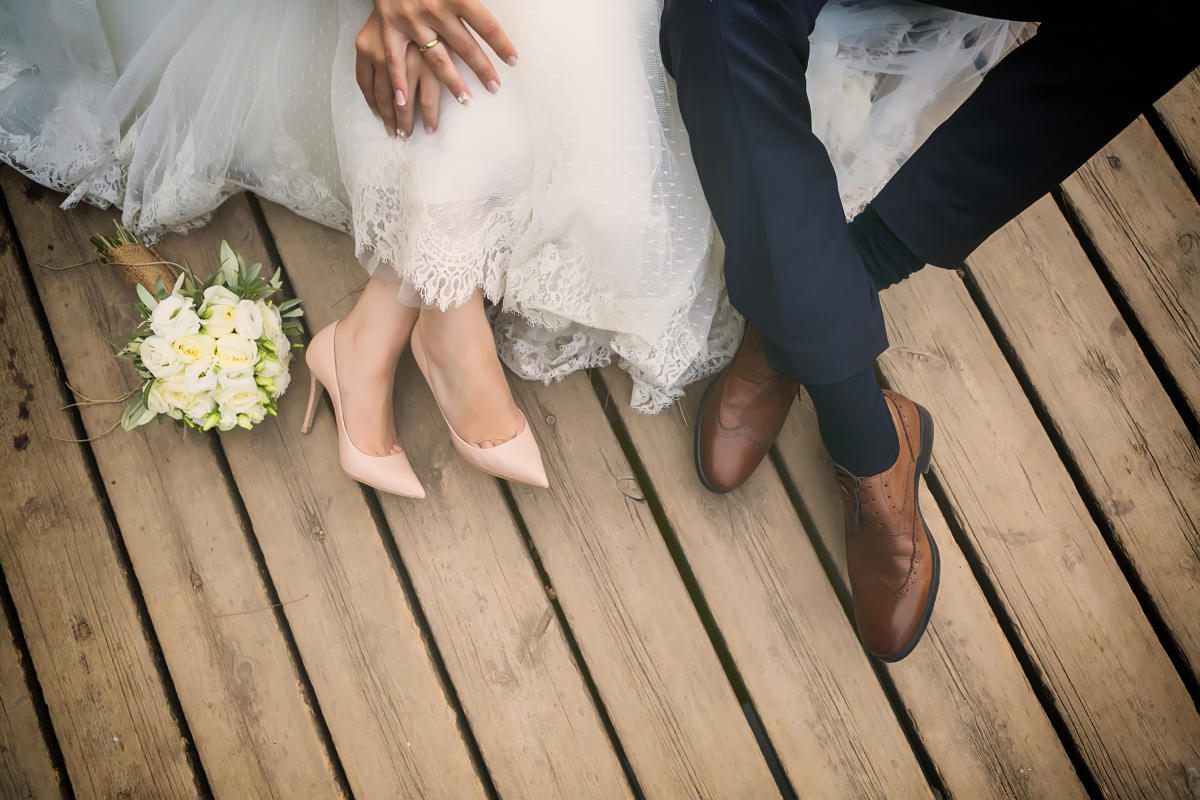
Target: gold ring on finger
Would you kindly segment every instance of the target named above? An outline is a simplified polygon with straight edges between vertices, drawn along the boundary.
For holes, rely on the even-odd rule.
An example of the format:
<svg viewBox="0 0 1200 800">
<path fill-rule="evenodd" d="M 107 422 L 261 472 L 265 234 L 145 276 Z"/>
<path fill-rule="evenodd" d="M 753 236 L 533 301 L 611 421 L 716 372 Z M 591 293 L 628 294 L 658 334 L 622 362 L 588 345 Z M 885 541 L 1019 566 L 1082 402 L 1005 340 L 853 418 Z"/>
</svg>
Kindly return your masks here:
<svg viewBox="0 0 1200 800">
<path fill-rule="evenodd" d="M 440 44 L 441 44 L 440 37 L 436 37 L 423 45 L 419 45 L 419 53 L 423 54 Z"/>
</svg>

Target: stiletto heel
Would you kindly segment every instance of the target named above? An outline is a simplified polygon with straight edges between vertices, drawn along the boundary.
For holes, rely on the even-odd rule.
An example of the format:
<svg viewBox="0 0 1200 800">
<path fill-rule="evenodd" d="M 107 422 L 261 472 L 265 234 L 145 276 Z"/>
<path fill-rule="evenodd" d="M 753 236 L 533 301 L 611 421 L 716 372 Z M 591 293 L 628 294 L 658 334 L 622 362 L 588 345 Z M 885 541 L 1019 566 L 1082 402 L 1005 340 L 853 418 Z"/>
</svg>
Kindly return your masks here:
<svg viewBox="0 0 1200 800">
<path fill-rule="evenodd" d="M 462 439 L 454 429 L 446 416 L 428 375 L 426 358 L 419 336 L 420 323 L 419 319 L 410 337 L 410 348 L 418 367 L 430 388 L 450 435 L 455 449 L 464 460 L 481 471 L 506 480 L 519 482 L 542 488 L 548 488 L 549 484 L 539 448 L 526 418 L 522 415 L 523 427 L 515 437 L 495 447 L 481 448 Z"/>
<path fill-rule="evenodd" d="M 344 421 L 337 378 L 334 336 L 338 322 L 335 321 L 314 335 L 307 348 L 306 359 L 311 373 L 310 394 L 302 431 L 310 430 L 316 407 L 318 383 L 331 395 L 339 443 L 339 459 L 342 469 L 353 479 L 382 491 L 406 497 L 425 498 L 425 493 L 404 452 L 375 457 L 359 450 L 351 440 Z"/>
<path fill-rule="evenodd" d="M 308 434 L 311 430 L 313 421 L 315 414 L 319 382 L 315 373 L 310 371 L 310 387 L 308 400 L 305 415 L 300 430 L 302 434 Z"/>
</svg>

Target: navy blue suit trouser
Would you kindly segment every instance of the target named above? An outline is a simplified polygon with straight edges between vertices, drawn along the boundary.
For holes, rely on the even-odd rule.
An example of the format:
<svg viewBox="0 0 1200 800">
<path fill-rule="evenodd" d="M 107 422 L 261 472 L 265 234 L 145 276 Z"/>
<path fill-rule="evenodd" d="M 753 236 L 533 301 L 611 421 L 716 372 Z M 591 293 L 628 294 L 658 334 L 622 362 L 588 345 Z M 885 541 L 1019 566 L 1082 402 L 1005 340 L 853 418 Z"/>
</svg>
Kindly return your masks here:
<svg viewBox="0 0 1200 800">
<path fill-rule="evenodd" d="M 805 80 L 810 34 L 825 0 L 666 0 L 660 33 L 664 62 L 677 83 L 678 97 L 705 195 L 727 246 L 725 276 L 731 302 L 767 338 L 770 362 L 804 384 L 835 383 L 866 368 L 888 345 L 877 291 L 847 231 L 833 169 L 822 143 L 813 135 Z M 1145 0 L 1141 4 L 1102 0 L 1085 5 L 1049 0 L 936 0 L 937 4 L 992 17 L 1041 21 L 1038 32 L 993 68 L 968 100 L 923 144 L 871 203 L 885 223 L 918 259 L 939 266 L 958 266 L 984 239 L 1064 179 L 1200 62 L 1200 4 L 1195 0 Z"/>
</svg>

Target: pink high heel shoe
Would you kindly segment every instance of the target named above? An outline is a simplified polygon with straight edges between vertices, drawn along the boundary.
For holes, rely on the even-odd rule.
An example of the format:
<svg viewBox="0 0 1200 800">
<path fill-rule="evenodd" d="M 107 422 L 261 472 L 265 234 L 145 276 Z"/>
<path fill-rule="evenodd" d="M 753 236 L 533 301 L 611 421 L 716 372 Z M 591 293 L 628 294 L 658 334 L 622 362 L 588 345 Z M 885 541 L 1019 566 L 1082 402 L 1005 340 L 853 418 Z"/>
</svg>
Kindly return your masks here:
<svg viewBox="0 0 1200 800">
<path fill-rule="evenodd" d="M 307 348 L 306 359 L 311 375 L 309 399 L 301 431 L 307 434 L 311 429 L 316 407 L 318 384 L 330 394 L 334 410 L 339 442 L 339 459 L 341 467 L 351 478 L 382 491 L 410 498 L 425 498 L 425 491 L 403 452 L 381 456 L 373 456 L 359 450 L 351 440 L 344 423 L 337 379 L 334 333 L 339 322 L 335 321 L 314 335 Z"/>
<path fill-rule="evenodd" d="M 482 448 L 465 441 L 454 429 L 446 417 L 429 376 L 426 357 L 420 338 L 419 330 L 421 326 L 419 319 L 410 338 L 410 348 L 417 364 L 432 392 L 448 429 L 455 449 L 466 462 L 478 469 L 499 478 L 544 488 L 549 486 L 540 451 L 527 420 L 522 413 L 523 427 L 514 438 L 491 448 Z"/>
</svg>

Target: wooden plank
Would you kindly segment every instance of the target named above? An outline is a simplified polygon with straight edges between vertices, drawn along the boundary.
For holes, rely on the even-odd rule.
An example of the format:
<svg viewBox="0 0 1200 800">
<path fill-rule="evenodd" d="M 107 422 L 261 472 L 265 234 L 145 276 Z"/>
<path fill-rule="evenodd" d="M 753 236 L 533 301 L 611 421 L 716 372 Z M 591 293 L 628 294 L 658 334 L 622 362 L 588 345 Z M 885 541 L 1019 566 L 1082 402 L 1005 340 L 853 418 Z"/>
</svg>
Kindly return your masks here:
<svg viewBox="0 0 1200 800">
<path fill-rule="evenodd" d="M 171 676 L 214 793 L 230 797 L 336 797 L 342 794 L 301 685 L 295 664 L 245 534 L 234 499 L 220 469 L 212 437 L 184 436 L 164 423 L 100 437 L 91 445 Z M 132 294 L 112 269 L 95 267 L 61 271 L 35 270 L 34 278 L 71 385 L 94 397 L 119 397 L 137 382 L 130 364 L 112 358 L 112 343 L 125 337 L 137 323 Z M 32 262 L 71 264 L 91 259 L 90 235 L 112 228 L 113 214 L 82 207 L 64 215 L 56 206 L 57 199 L 7 170 L 0 178 L 24 247 Z M 84 427 L 92 437 L 106 430 L 120 413 L 116 407 L 82 408 Z"/>
<path fill-rule="evenodd" d="M 1066 202 L 1078 217 L 1087 236 L 1108 269 L 1153 346 L 1179 386 L 1193 414 L 1200 415 L 1200 318 L 1194 312 L 1200 305 L 1200 208 L 1146 121 L 1140 118 L 1062 185 Z"/>
<path fill-rule="evenodd" d="M 413 613 L 360 487 L 342 474 L 337 458 L 337 433 L 331 414 L 321 414 L 309 436 L 298 433 L 305 408 L 307 383 L 302 351 L 297 351 L 293 387 L 280 402 L 279 415 L 250 431 L 237 430 L 219 436 L 264 557 L 352 790 L 356 797 L 481 798 L 485 793 Z M 207 226 L 175 241 L 168 257 L 186 259 L 195 266 L 214 264 L 222 238 L 250 262 L 271 262 L 246 198 L 228 200 Z"/>
<path fill-rule="evenodd" d="M 993 237 L 969 261 L 969 267 L 1029 378 L 1125 554 L 1178 643 L 1194 677 L 1200 669 L 1200 450 L 1124 323 L 1105 288 L 1053 201 L 1046 197 Z"/>
<path fill-rule="evenodd" d="M 0 221 L 0 336 L 5 348 L 0 397 L 0 558 L 41 689 L 76 798 L 148 797 L 198 798 L 197 777 L 188 757 L 183 729 L 173 712 L 155 659 L 153 636 L 144 626 L 116 549 L 102 503 L 86 467 L 84 447 L 50 438 L 74 436 L 66 397 L 26 287 L 10 230 Z M 0 656 L 0 690 L 5 722 L 16 730 L 3 735 L 6 753 L 2 760 L 10 787 L 28 786 L 5 797 L 60 796 L 29 698 L 25 694 L 9 632 Z"/>
<path fill-rule="evenodd" d="M 1087 794 L 1077 774 L 927 487 L 922 483 L 920 508 L 941 555 L 939 600 L 922 643 L 902 662 L 885 666 L 923 744 L 949 793 L 954 797 L 1003 800 L 1011 798 L 1084 798 Z M 778 442 L 778 452 L 826 550 L 836 563 L 843 591 L 847 591 L 842 504 L 831 461 L 823 448 L 812 403 L 802 391 Z"/>
<path fill-rule="evenodd" d="M 550 479 L 550 491 L 513 486 L 516 501 L 643 790 L 651 797 L 762 798 L 778 795 L 778 789 L 629 466 L 586 374 L 578 373 L 551 387 L 515 380 L 514 392 L 540 443 Z"/>
<path fill-rule="evenodd" d="M 1155 108 L 1174 141 L 1178 144 L 1190 166 L 1193 176 L 1200 178 L 1200 68 L 1192 72 L 1165 96 L 1156 103 Z"/>
<path fill-rule="evenodd" d="M 0 796 L 22 800 L 66 797 L 61 781 L 68 780 L 54 767 L 46 737 L 41 728 L 30 687 L 31 673 L 25 669 L 28 665 L 17 645 L 7 615 L 0 615 Z M 7 439 L 7 430 L 1 434 Z"/>
<path fill-rule="evenodd" d="M 1186 773 L 1200 765 L 1200 716 L 1162 648 L 1021 389 L 956 273 L 932 268 L 884 293 L 884 308 L 893 346 L 880 361 L 884 374 L 897 389 L 928 407 L 939 430 L 932 469 L 1033 665 L 1103 793 L 1113 797 L 1191 797 Z"/>
<path fill-rule="evenodd" d="M 701 393 L 694 387 L 679 407 L 655 417 L 637 414 L 622 400 L 614 400 L 655 491 L 793 787 L 801 797 L 930 797 L 926 780 L 779 479 L 770 466 L 759 470 L 738 492 L 726 495 L 709 494 L 700 487 L 692 463 L 692 428 Z M 612 367 L 601 373 L 614 399 L 629 397 L 630 381 L 626 374 Z"/>
<path fill-rule="evenodd" d="M 453 451 L 442 419 L 412 360 L 404 359 L 397 380 L 399 436 L 429 495 L 424 502 L 380 494 L 381 505 L 497 791 L 505 797 L 629 797 L 631 791 L 497 482 L 463 463 Z M 353 256 L 353 242 L 344 235 L 299 218 L 271 204 L 264 204 L 266 216 L 293 285 L 304 302 L 309 324 L 315 331 L 347 312 L 367 276 Z"/>
</svg>

